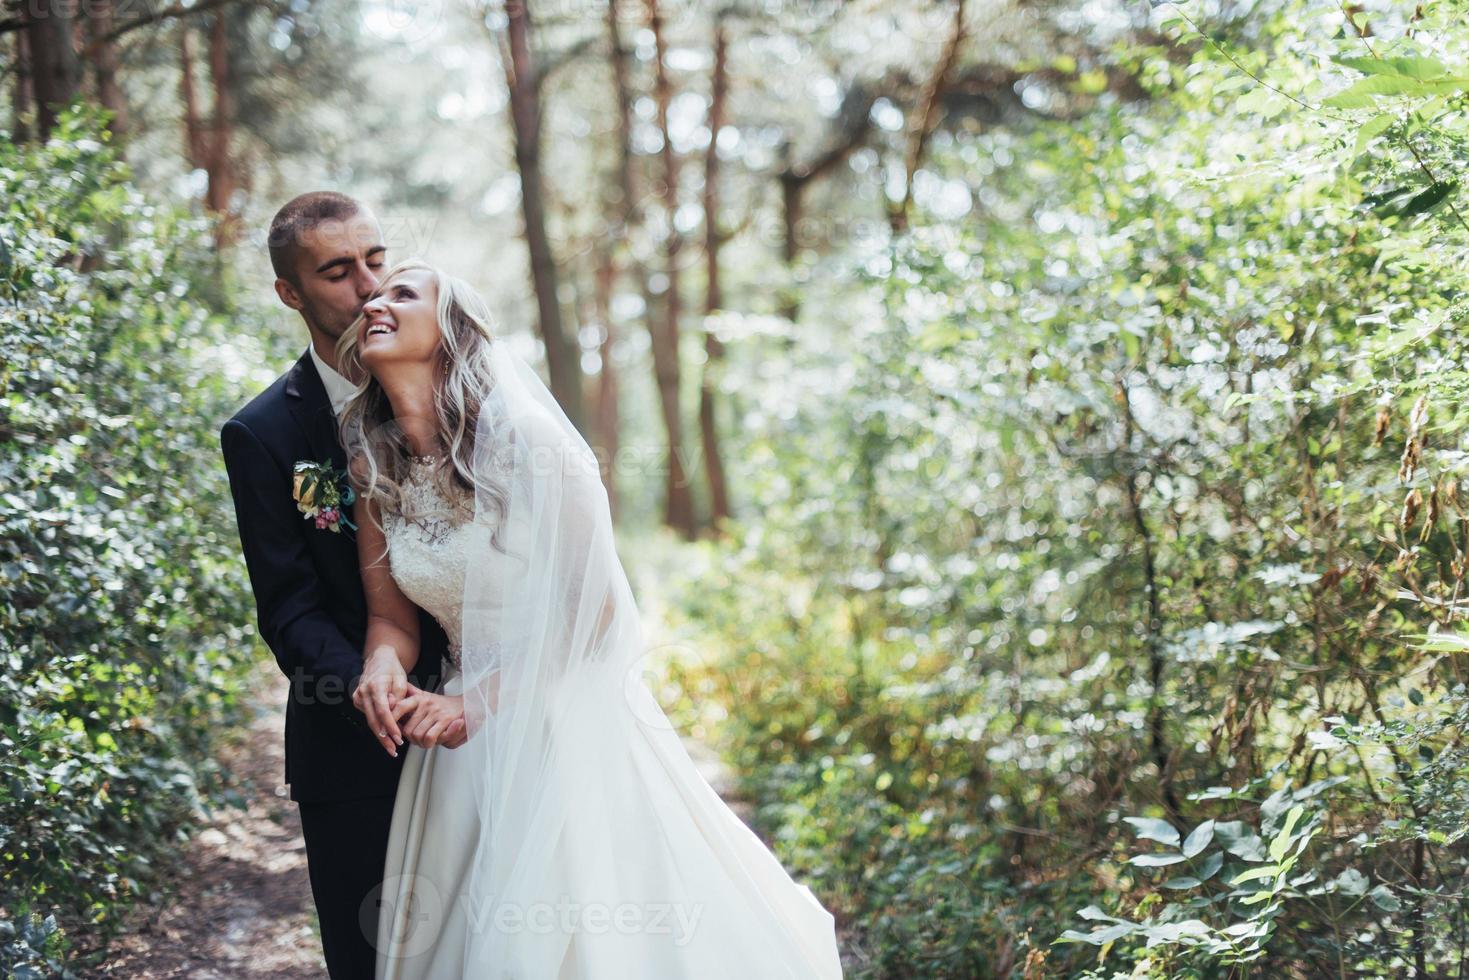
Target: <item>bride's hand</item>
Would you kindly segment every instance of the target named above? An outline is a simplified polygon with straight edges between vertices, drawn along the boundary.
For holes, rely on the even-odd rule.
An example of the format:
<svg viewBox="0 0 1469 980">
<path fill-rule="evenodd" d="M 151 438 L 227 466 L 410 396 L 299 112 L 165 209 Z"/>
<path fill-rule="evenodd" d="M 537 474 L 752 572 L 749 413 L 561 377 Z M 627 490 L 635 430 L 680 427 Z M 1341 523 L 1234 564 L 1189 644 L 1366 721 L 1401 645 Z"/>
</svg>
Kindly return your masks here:
<svg viewBox="0 0 1469 980">
<path fill-rule="evenodd" d="M 403 724 L 402 730 L 405 737 L 414 744 L 428 749 L 440 744 L 451 749 L 459 746 L 465 739 L 465 726 L 462 696 L 443 695 L 425 691 L 410 684 L 408 688 L 408 696 L 398 702 L 394 712 L 400 717 L 406 713 L 410 715 Z"/>
<path fill-rule="evenodd" d="M 394 709 L 410 688 L 407 676 L 393 648 L 383 644 L 368 655 L 358 686 L 352 693 L 352 702 L 357 709 L 363 711 L 373 732 L 386 751 L 395 757 L 403 739 L 397 719 L 401 714 Z"/>
</svg>

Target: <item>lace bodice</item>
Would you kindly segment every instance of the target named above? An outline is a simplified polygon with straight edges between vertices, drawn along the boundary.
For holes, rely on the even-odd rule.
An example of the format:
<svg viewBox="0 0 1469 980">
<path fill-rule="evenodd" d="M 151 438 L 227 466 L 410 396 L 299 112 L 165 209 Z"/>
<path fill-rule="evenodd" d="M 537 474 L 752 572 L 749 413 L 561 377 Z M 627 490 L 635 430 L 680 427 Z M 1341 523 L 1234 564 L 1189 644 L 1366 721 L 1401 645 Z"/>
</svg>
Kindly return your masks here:
<svg viewBox="0 0 1469 980">
<path fill-rule="evenodd" d="M 435 617 L 448 635 L 450 659 L 456 669 L 461 668 L 460 650 L 463 589 L 470 555 L 483 553 L 489 530 L 472 521 L 472 506 L 470 516 L 456 519 L 434 516 L 411 520 L 392 512 L 385 513 L 383 521 L 391 573 L 398 586 L 409 599 Z M 405 486 L 410 501 L 415 508 L 450 507 L 430 480 L 434 463 L 414 456 Z"/>
</svg>

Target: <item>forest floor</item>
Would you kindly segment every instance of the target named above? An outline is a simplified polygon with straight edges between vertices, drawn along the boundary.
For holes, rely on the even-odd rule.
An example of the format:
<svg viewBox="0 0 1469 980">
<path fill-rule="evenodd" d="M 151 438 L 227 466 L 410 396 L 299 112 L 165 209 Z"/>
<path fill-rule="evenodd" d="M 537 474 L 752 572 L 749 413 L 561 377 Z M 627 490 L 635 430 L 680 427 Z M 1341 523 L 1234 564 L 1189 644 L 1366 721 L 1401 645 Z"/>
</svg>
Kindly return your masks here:
<svg viewBox="0 0 1469 980">
<path fill-rule="evenodd" d="M 249 711 L 254 719 L 222 744 L 218 762 L 238 780 L 245 807 L 221 808 L 191 839 L 169 887 L 168 902 L 159 908 L 138 911 L 125 934 L 113 944 L 107 963 L 86 976 L 90 978 L 188 978 L 192 980 L 259 980 L 325 976 L 297 807 L 285 794 L 283 730 L 287 679 L 268 661 L 260 666 Z"/>
</svg>

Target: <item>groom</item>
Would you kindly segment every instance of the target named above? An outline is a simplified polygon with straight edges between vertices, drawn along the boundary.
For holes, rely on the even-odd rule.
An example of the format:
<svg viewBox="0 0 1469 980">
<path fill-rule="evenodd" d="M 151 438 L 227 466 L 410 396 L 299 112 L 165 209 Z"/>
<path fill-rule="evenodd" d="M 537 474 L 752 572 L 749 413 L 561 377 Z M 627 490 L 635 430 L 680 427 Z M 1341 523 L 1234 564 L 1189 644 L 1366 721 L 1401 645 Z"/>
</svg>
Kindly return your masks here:
<svg viewBox="0 0 1469 980">
<path fill-rule="evenodd" d="M 285 722 L 285 776 L 299 811 L 326 962 L 332 980 L 372 980 L 378 912 L 372 894 L 380 886 L 403 750 L 386 751 L 364 714 L 352 704 L 352 693 L 365 676 L 396 671 L 399 691 L 405 678 L 394 656 L 363 658 L 366 610 L 355 542 L 349 533 L 320 528 L 299 511 L 292 492 L 295 462 L 330 460 L 339 471 L 347 465 L 336 435 L 336 420 L 355 386 L 335 370 L 335 344 L 377 285 L 387 254 L 378 222 L 368 207 L 342 194 L 315 191 L 295 198 L 282 207 L 270 225 L 269 250 L 280 300 L 301 315 L 310 336 L 310 348 L 284 374 L 222 426 L 221 442 L 262 637 L 291 683 Z M 420 611 L 421 654 L 405 682 L 434 691 L 446 656 L 447 638 L 432 616 Z"/>
</svg>

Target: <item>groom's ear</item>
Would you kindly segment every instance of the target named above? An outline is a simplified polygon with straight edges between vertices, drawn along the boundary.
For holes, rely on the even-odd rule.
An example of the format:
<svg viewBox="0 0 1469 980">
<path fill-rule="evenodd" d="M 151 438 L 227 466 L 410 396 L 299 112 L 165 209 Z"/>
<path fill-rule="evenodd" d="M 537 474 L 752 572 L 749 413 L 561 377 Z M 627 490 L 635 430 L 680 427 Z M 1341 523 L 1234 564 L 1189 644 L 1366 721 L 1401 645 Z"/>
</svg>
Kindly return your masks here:
<svg viewBox="0 0 1469 980">
<path fill-rule="evenodd" d="M 304 305 L 304 301 L 298 289 L 290 282 L 283 278 L 277 278 L 274 282 L 275 291 L 283 304 L 294 310 L 300 310 Z"/>
</svg>

